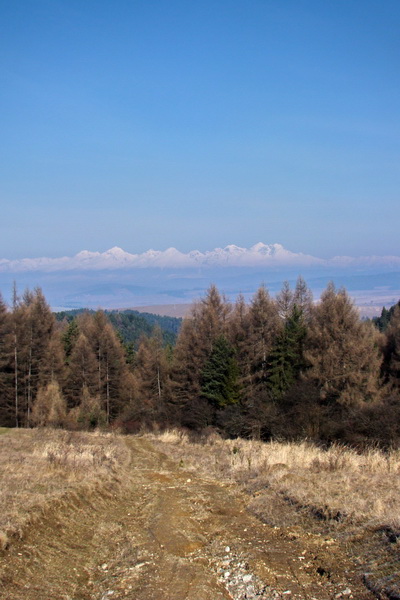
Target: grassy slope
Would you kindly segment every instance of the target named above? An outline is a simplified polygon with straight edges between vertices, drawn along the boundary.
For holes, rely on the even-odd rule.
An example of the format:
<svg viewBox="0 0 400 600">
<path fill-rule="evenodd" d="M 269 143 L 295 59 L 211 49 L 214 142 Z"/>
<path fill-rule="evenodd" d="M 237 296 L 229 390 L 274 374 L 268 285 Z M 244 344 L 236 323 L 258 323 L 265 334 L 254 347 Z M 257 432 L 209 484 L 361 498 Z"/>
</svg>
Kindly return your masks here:
<svg viewBox="0 0 400 600">
<path fill-rule="evenodd" d="M 97 435 L 93 433 L 69 432 L 58 430 L 20 430 L 10 430 L 9 434 L 0 438 L 0 548 L 6 546 L 10 538 L 16 535 L 20 538 L 26 528 L 55 503 L 70 502 L 72 496 L 83 492 L 90 497 L 100 493 L 110 485 L 117 487 L 125 465 L 129 459 L 129 453 L 122 439 L 110 434 Z"/>
<path fill-rule="evenodd" d="M 359 578 L 377 598 L 400 598 L 400 518 L 398 510 L 398 500 L 400 493 L 400 450 L 385 454 L 375 449 L 360 454 L 340 446 L 334 446 L 325 451 L 309 443 L 266 443 L 242 440 L 222 440 L 214 433 L 192 443 L 184 432 L 169 431 L 151 438 L 170 456 L 180 462 L 181 466 L 219 478 L 237 482 L 248 495 L 248 508 L 266 523 L 282 531 L 291 530 L 301 535 L 316 534 L 334 545 L 340 544 L 358 565 Z"/>
<path fill-rule="evenodd" d="M 223 440 L 215 435 L 205 438 L 201 444 L 190 442 L 186 434 L 174 430 L 160 435 L 159 439 L 168 445 L 172 454 L 183 460 L 195 462 L 197 467 L 216 476 L 222 476 L 238 482 L 258 495 L 263 490 L 270 489 L 302 507 L 306 507 L 326 520 L 332 519 L 366 524 L 376 527 L 400 529 L 400 519 L 397 509 L 400 492 L 400 450 L 385 454 L 375 448 L 361 454 L 336 444 L 326 451 L 308 442 L 287 443 L 273 442 L 267 443 L 245 440 Z"/>
</svg>

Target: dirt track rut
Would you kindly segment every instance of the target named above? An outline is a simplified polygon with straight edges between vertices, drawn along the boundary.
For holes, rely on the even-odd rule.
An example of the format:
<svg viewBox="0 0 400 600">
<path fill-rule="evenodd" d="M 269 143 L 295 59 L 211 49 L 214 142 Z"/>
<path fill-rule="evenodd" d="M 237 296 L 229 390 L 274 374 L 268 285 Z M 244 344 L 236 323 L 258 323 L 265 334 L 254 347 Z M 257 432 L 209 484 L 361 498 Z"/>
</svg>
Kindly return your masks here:
<svg viewBox="0 0 400 600">
<path fill-rule="evenodd" d="M 128 440 L 132 454 L 128 483 L 122 489 L 101 498 L 80 501 L 56 514 L 46 515 L 40 525 L 28 532 L 24 540 L 13 544 L 0 563 L 0 600 L 118 600 L 125 598 L 140 600 L 179 600 L 266 599 L 289 598 L 305 600 L 326 600 L 336 598 L 351 598 L 365 600 L 372 598 L 353 571 L 345 555 L 333 542 L 310 534 L 266 526 L 247 512 L 245 499 L 236 487 L 186 472 L 156 449 L 144 438 L 136 437 Z"/>
</svg>

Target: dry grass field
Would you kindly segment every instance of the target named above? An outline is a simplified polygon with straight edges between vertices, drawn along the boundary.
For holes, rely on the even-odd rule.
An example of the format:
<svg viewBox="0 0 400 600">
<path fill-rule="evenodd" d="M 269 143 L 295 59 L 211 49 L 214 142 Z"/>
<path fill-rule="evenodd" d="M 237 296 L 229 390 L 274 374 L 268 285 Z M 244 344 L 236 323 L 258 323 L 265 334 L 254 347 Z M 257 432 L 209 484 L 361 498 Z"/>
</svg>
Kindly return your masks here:
<svg viewBox="0 0 400 600">
<path fill-rule="evenodd" d="M 46 429 L 26 430 L 3 430 L 0 439 L 0 548 L 7 546 L 9 538 L 22 537 L 26 527 L 33 523 L 51 507 L 71 503 L 73 497 L 83 493 L 87 496 L 93 495 L 110 485 L 118 485 L 123 465 L 129 460 L 129 454 L 125 444 L 116 436 L 103 434 L 99 435 L 86 433 Z"/>
<path fill-rule="evenodd" d="M 336 444 L 325 450 L 307 442 L 289 443 L 272 442 L 268 443 L 246 440 L 223 440 L 215 433 L 192 440 L 185 432 L 173 430 L 150 436 L 154 443 L 183 468 L 223 481 L 239 484 L 247 497 L 247 508 L 265 523 L 281 533 L 307 544 L 307 539 L 317 536 L 332 548 L 339 547 L 358 565 L 358 577 L 375 598 L 392 600 L 400 598 L 400 450 L 384 453 L 375 448 L 361 453 Z M 332 565 L 318 572 L 330 574 L 337 567 L 332 551 Z"/>
<path fill-rule="evenodd" d="M 221 440 L 209 438 L 207 443 L 195 445 L 204 473 L 200 469 L 190 468 L 190 457 L 198 461 L 189 442 L 177 433 L 165 435 L 158 451 L 146 435 L 128 436 L 43 430 L 20 430 L 0 435 L 1 505 L 1 528 L 11 538 L 7 549 L 0 553 L 0 600 L 72 600 L 97 600 L 111 596 L 117 600 L 129 597 L 143 600 L 226 599 L 286 599 L 288 592 L 293 600 L 329 600 L 347 597 L 363 600 L 373 600 L 375 596 L 364 586 L 357 561 L 347 553 L 347 547 L 326 536 L 295 525 L 278 527 L 264 524 L 247 510 L 250 496 L 242 492 L 237 484 L 221 481 L 231 476 L 217 465 L 219 458 L 212 453 L 225 445 Z M 233 445 L 226 456 L 234 456 L 238 474 L 258 467 Z M 183 458 L 166 456 L 168 449 L 183 451 Z M 270 498 L 272 506 L 279 505 L 275 498 Z M 280 517 L 291 511 L 286 507 Z"/>
<path fill-rule="evenodd" d="M 400 529 L 400 450 L 384 453 L 376 449 L 360 453 L 336 444 L 325 450 L 307 442 L 289 443 L 273 442 L 267 443 L 245 440 L 223 440 L 214 434 L 203 438 L 200 443 L 191 443 L 187 434 L 172 429 L 156 436 L 171 455 L 182 461 L 182 466 L 195 468 L 217 477 L 238 482 L 256 498 L 262 495 L 263 491 L 274 492 L 292 505 L 305 509 L 321 520 L 351 523 L 370 528 L 389 528 L 396 534 Z M 262 517 L 262 502 L 258 501 L 258 511 Z M 269 506 L 264 506 L 264 514 L 268 517 Z"/>
<path fill-rule="evenodd" d="M 263 597 L 284 597 L 289 588 L 293 598 L 325 600 L 349 596 L 360 600 L 400 598 L 398 511 L 400 456 L 396 451 L 386 455 L 374 449 L 361 455 L 337 445 L 325 451 L 305 442 L 293 444 L 221 439 L 215 432 L 192 440 L 185 432 L 175 431 L 129 436 L 44 429 L 28 430 L 4 430 L 0 436 L 0 540 L 4 551 L 0 553 L 0 600 L 75 599 L 90 600 L 112 593 L 116 600 L 127 596 L 144 598 L 185 598 L 193 580 L 214 590 L 204 597 L 242 598 L 241 592 L 227 597 L 215 575 L 227 561 L 226 548 L 234 548 L 230 561 L 238 559 L 238 578 L 227 581 L 233 587 L 249 573 L 277 592 Z M 193 551 L 203 566 L 194 569 Z"/>
<path fill-rule="evenodd" d="M 224 440 L 214 433 L 191 439 L 186 432 L 173 430 L 151 435 L 153 442 L 184 469 L 223 481 L 239 484 L 245 494 L 247 509 L 280 534 L 302 543 L 307 548 L 310 539 L 319 539 L 331 549 L 326 554 L 324 567 L 317 569 L 318 573 L 329 578 L 340 562 L 334 555 L 334 548 L 340 548 L 353 561 L 360 580 L 374 598 L 394 600 L 400 598 L 400 451 L 384 453 L 374 448 L 362 453 L 337 445 L 325 450 L 307 442 L 291 443 L 275 442 L 265 443 L 247 440 Z"/>
</svg>

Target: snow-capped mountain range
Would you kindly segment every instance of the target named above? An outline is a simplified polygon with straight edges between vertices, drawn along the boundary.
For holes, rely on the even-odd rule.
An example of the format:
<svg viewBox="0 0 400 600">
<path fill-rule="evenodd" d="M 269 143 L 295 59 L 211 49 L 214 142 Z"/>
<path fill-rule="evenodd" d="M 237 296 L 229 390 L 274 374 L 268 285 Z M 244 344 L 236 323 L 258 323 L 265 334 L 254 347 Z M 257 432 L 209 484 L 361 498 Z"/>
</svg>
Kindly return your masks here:
<svg viewBox="0 0 400 600">
<path fill-rule="evenodd" d="M 21 272 L 34 271 L 49 272 L 79 270 L 112 270 L 142 268 L 183 269 L 205 267 L 236 267 L 289 268 L 293 267 L 302 268 L 324 267 L 345 268 L 357 268 L 382 267 L 396 269 L 400 268 L 400 256 L 371 256 L 357 257 L 339 256 L 329 259 L 322 259 L 307 254 L 291 252 L 278 243 L 266 244 L 260 242 L 249 248 L 245 248 L 234 245 L 203 252 L 196 250 L 184 253 L 172 247 L 162 251 L 152 249 L 140 254 L 129 253 L 118 247 L 114 247 L 104 252 L 96 252 L 84 250 L 71 257 L 49 258 L 45 257 L 37 258 L 25 258 L 17 260 L 0 259 L 0 272 Z"/>
</svg>

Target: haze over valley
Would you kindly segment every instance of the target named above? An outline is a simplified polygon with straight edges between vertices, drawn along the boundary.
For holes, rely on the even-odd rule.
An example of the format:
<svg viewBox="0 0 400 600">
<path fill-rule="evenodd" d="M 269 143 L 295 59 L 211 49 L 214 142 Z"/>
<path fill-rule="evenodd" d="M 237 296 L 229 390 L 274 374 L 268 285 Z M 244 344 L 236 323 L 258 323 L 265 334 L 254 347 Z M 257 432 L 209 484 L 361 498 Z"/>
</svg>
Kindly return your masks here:
<svg viewBox="0 0 400 600">
<path fill-rule="evenodd" d="M 163 251 L 151 249 L 142 253 L 130 253 L 116 246 L 104 252 L 83 250 L 73 256 L 12 259 L 0 259 L 0 283 L 6 297 L 10 297 L 14 280 L 19 288 L 41 286 L 53 308 L 128 308 L 146 306 L 150 310 L 153 305 L 186 305 L 202 296 L 211 283 L 215 283 L 232 300 L 240 293 L 248 300 L 263 282 L 272 294 L 278 292 L 284 280 L 288 280 L 293 286 L 299 274 L 305 277 L 316 299 L 331 279 L 338 287 L 343 285 L 366 316 L 378 314 L 383 305 L 390 306 L 400 298 L 400 256 L 336 256 L 328 259 L 290 251 L 278 243 L 268 244 L 259 242 L 248 248 L 232 245 L 202 252 L 195 250 L 184 253 L 173 247 Z"/>
</svg>

